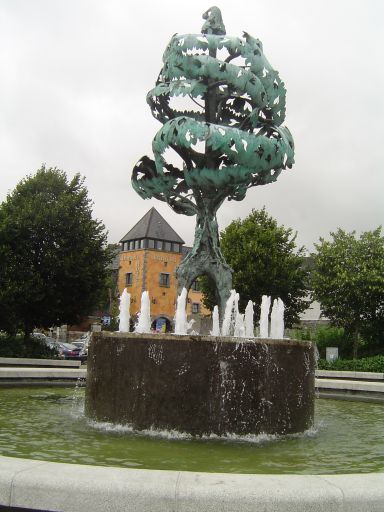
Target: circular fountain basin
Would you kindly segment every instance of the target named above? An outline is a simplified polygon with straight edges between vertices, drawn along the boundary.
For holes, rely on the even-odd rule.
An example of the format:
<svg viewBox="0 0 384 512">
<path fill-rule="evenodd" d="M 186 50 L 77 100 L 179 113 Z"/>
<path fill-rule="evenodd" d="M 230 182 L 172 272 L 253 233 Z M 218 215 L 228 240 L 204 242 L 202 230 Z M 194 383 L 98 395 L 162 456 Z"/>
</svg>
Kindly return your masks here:
<svg viewBox="0 0 384 512">
<path fill-rule="evenodd" d="M 126 427 L 94 423 L 84 416 L 84 388 L 18 388 L 1 389 L 0 414 L 0 505 L 38 511 L 87 512 L 122 510 L 161 512 L 198 510 L 202 512 L 223 511 L 253 512 L 257 510 L 268 512 L 345 512 L 382 512 L 384 508 L 384 472 L 384 440 L 382 434 L 384 407 L 380 404 L 317 400 L 314 429 L 302 435 L 238 437 L 234 439 L 198 439 L 167 432 L 135 432 Z"/>
<path fill-rule="evenodd" d="M 189 336 L 114 333 L 95 333 L 89 352 L 87 378 L 86 413 L 92 420 L 129 425 L 136 429 L 174 430 L 198 436 L 211 435 L 285 434 L 303 432 L 312 426 L 314 406 L 314 347 L 312 343 L 293 340 L 249 339 L 226 337 Z"/>
<path fill-rule="evenodd" d="M 384 408 L 381 404 L 316 399 L 315 425 L 309 431 L 299 435 L 259 435 L 229 436 L 225 438 L 210 436 L 199 438 L 173 431 L 136 431 L 128 426 L 94 422 L 84 415 L 84 388 L 16 388 L 1 388 L 0 423 L 0 455 L 76 464 L 86 464 L 145 469 L 226 473 L 273 474 L 329 474 L 384 471 L 384 438 L 381 431 L 384 420 Z"/>
</svg>

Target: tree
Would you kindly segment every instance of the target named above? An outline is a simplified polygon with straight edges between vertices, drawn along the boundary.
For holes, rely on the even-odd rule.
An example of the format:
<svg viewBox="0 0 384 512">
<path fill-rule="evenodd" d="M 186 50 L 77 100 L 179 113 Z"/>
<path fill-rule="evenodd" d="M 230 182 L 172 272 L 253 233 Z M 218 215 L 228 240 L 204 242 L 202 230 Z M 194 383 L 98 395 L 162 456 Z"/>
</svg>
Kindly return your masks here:
<svg viewBox="0 0 384 512">
<path fill-rule="evenodd" d="M 260 308 L 262 295 L 268 295 L 273 299 L 280 297 L 285 305 L 285 321 L 288 326 L 298 321 L 299 314 L 307 308 L 309 302 L 305 299 L 308 293 L 306 283 L 308 272 L 304 267 L 304 247 L 296 249 L 295 240 L 296 236 L 291 229 L 280 225 L 263 210 L 252 210 L 251 214 L 243 220 L 238 219 L 233 221 L 226 229 L 221 232 L 221 248 L 226 259 L 233 269 L 233 286 L 240 295 L 240 307 L 243 311 L 248 301 L 252 300 L 256 305 L 256 315 Z M 217 303 L 213 288 L 207 279 L 202 279 L 202 286 L 205 305 L 211 309 Z"/>
<path fill-rule="evenodd" d="M 315 245 L 317 251 L 314 255 L 314 268 L 311 281 L 315 299 L 320 302 L 323 314 L 330 319 L 334 325 L 343 327 L 346 333 L 350 335 L 353 340 L 353 357 L 357 357 L 360 335 L 372 333 L 373 330 L 382 337 L 384 324 L 384 238 L 381 234 L 381 226 L 375 230 L 364 232 L 358 239 L 355 232 L 348 233 L 340 229 L 335 233 L 331 233 L 332 241 L 327 241 L 320 237 L 320 243 Z"/>
<path fill-rule="evenodd" d="M 193 281 L 201 275 L 208 275 L 215 285 L 221 316 L 232 285 L 232 273 L 220 249 L 216 213 L 226 199 L 240 201 L 244 198 L 249 188 L 275 182 L 283 170 L 292 167 L 294 160 L 294 143 L 288 128 L 284 127 L 286 91 L 282 80 L 266 59 L 261 42 L 245 32 L 242 37 L 227 36 L 219 8 L 212 7 L 202 16 L 205 20 L 201 34 L 177 34 L 173 36 L 163 56 L 163 65 L 155 87 L 147 94 L 147 101 L 155 118 L 163 124 L 153 140 L 154 160 L 144 155 L 135 166 L 132 176 L 133 189 L 144 199 L 153 197 L 166 202 L 177 213 L 196 216 L 195 240 L 192 249 L 177 269 L 179 294 L 183 287 L 189 289 Z M 172 99 L 180 96 L 190 100 L 185 110 L 175 108 Z M 182 160 L 178 167 L 167 161 L 170 152 Z"/>
<path fill-rule="evenodd" d="M 0 206 L 0 328 L 10 332 L 19 326 L 27 336 L 36 326 L 47 327 L 64 323 L 73 324 L 92 311 L 97 304 L 104 289 L 108 273 L 107 266 L 111 259 L 111 251 L 107 248 L 105 227 L 100 221 L 92 219 L 92 203 L 79 173 L 70 181 L 62 170 L 43 167 L 36 174 L 23 179 Z"/>
</svg>

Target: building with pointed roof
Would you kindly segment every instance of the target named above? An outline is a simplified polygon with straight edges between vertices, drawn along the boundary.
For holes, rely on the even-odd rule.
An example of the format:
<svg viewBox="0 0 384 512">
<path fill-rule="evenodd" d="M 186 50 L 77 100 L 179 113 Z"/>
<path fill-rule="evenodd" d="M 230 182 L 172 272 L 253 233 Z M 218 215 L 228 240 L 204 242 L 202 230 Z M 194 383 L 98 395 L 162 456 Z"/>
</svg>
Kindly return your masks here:
<svg viewBox="0 0 384 512">
<path fill-rule="evenodd" d="M 136 315 L 140 309 L 142 292 L 147 290 L 150 296 L 151 304 L 151 313 L 153 328 L 158 331 L 171 330 L 176 307 L 177 289 L 176 268 L 188 252 L 183 240 L 153 206 L 128 232 L 120 241 L 121 250 L 120 255 L 118 285 L 120 296 L 125 287 L 131 296 L 131 316 Z M 191 316 L 210 313 L 202 304 L 202 295 L 198 288 L 198 283 L 194 283 L 188 295 L 187 314 Z"/>
</svg>

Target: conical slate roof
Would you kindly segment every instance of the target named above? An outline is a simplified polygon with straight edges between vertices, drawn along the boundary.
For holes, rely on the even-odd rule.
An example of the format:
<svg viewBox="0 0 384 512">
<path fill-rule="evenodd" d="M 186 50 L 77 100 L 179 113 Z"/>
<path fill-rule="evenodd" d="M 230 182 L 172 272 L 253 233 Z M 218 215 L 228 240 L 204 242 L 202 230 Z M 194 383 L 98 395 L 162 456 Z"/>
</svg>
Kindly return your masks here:
<svg viewBox="0 0 384 512">
<path fill-rule="evenodd" d="M 158 212 L 153 206 L 136 224 L 120 241 L 120 243 L 135 240 L 147 238 L 152 239 L 156 239 L 175 243 L 184 244 L 184 242 L 180 237 Z"/>
</svg>

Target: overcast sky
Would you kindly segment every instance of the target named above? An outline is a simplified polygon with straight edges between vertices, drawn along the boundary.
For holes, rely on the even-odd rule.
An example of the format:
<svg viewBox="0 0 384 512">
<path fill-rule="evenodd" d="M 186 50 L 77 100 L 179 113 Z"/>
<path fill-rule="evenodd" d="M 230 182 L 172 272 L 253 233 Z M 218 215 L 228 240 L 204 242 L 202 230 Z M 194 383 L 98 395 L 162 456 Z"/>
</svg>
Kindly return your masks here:
<svg viewBox="0 0 384 512">
<path fill-rule="evenodd" d="M 0 0 L 0 201 L 28 174 L 33 173 L 43 164 L 65 170 L 70 177 L 77 172 L 85 177 L 90 196 L 94 202 L 94 215 L 106 224 L 111 242 L 116 242 L 154 205 L 189 245 L 193 242 L 194 218 L 177 215 L 166 204 L 156 200 L 142 200 L 132 189 L 130 179 L 133 166 L 145 154 L 151 156 L 151 142 L 161 125 L 153 119 L 145 95 L 154 85 L 160 69 L 163 52 L 173 33 L 200 33 L 203 12 L 212 5 L 205 0 L 183 1 L 73 0 Z M 217 5 L 221 8 L 228 35 L 238 36 L 245 30 L 262 41 L 267 59 L 279 72 L 287 87 L 287 114 L 285 123 L 293 133 L 296 149 L 296 162 L 292 170 L 284 170 L 275 184 L 250 189 L 242 202 L 225 202 L 218 213 L 219 227 L 224 229 L 234 217 L 246 217 L 253 208 L 263 207 L 282 224 L 298 232 L 298 242 L 311 250 L 314 242 L 340 227 L 360 232 L 373 229 L 383 223 L 384 81 L 383 51 L 384 47 L 384 2 L 380 0 L 277 0 L 231 1 L 223 0 Z"/>
</svg>

